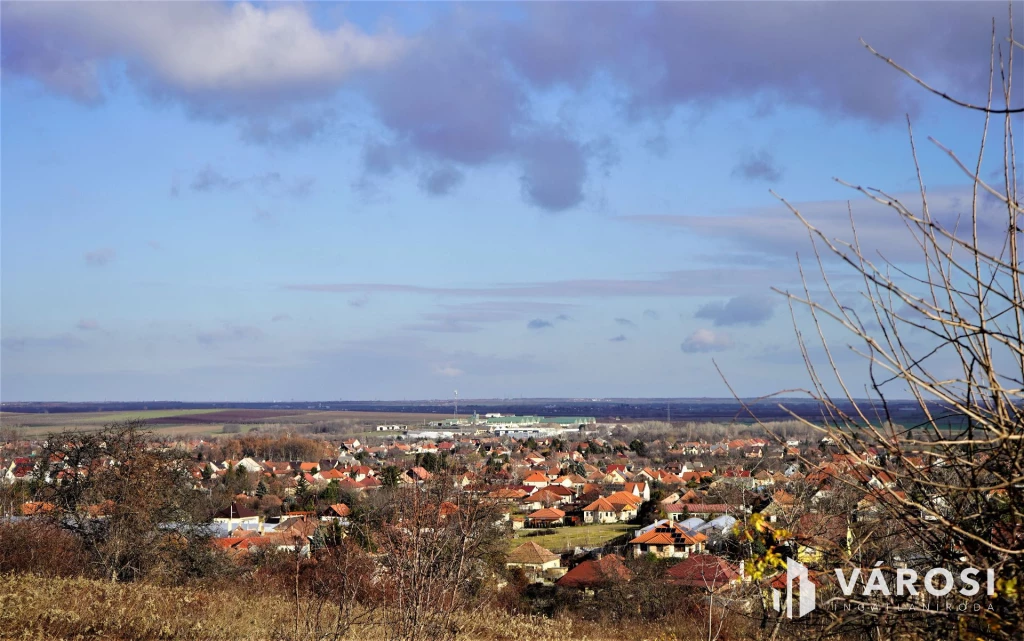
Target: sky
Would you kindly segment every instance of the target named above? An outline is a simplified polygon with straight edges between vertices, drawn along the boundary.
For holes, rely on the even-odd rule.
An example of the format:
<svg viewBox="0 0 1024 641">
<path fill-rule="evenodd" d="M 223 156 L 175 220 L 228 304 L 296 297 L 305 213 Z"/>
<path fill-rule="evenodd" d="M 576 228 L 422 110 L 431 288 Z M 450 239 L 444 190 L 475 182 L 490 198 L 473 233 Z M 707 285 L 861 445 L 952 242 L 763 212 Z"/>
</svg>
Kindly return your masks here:
<svg viewBox="0 0 1024 641">
<path fill-rule="evenodd" d="M 913 241 L 894 217 L 833 180 L 834 176 L 920 200 L 906 126 L 912 121 L 923 173 L 937 216 L 953 220 L 969 199 L 969 181 L 928 136 L 968 157 L 976 156 L 984 119 L 930 95 L 865 49 L 860 38 L 941 89 L 980 103 L 986 89 L 993 18 L 1001 41 L 1008 25 L 1007 4 L 978 2 L 366 3 L 3 2 L 0 72 L 0 398 L 4 401 L 184 400 L 189 401 L 357 400 L 514 397 L 694 397 L 755 396 L 809 385 L 788 304 L 773 288 L 799 290 L 798 256 L 810 258 L 806 231 L 770 189 L 832 235 L 849 237 L 847 206 L 855 213 L 860 241 L 896 261 L 914 262 Z M 833 343 L 854 387 L 864 384 L 863 365 L 837 334 Z M 832 263 L 838 288 L 856 301 L 856 280 Z M 1024 5 L 1014 3 L 1015 28 L 1023 31 Z"/>
</svg>

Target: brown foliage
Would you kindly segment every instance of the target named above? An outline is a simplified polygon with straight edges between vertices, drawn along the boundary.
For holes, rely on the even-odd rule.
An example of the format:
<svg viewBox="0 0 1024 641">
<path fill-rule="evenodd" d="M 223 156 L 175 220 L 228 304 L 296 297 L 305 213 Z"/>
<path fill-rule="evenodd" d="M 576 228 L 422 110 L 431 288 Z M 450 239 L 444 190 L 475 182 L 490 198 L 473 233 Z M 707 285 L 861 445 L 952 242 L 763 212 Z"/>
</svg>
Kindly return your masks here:
<svg viewBox="0 0 1024 641">
<path fill-rule="evenodd" d="M 11 572 L 24 573 L 33 573 L 49 577 L 64 577 L 77 576 L 88 563 L 88 559 L 77 537 L 61 529 L 48 520 L 35 518 L 18 521 L 0 522 L 0 574 Z"/>
</svg>

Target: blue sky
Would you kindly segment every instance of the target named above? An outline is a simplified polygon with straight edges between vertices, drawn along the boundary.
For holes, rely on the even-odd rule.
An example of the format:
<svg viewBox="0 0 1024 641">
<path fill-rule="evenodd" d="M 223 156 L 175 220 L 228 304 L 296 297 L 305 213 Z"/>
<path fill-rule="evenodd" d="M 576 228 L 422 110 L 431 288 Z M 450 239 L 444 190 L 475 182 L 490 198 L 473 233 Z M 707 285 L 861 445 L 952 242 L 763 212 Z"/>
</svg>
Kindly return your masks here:
<svg viewBox="0 0 1024 641">
<path fill-rule="evenodd" d="M 985 87 L 991 20 L 1006 28 L 1006 5 L 977 3 L 363 4 L 5 3 L 2 28 L 2 369 L 2 400 L 234 400 L 442 398 L 458 387 L 463 398 L 530 396 L 727 396 L 714 359 L 740 394 L 755 395 L 807 385 L 788 310 L 771 288 L 797 286 L 795 252 L 806 251 L 806 234 L 769 192 L 772 188 L 839 235 L 850 198 L 863 235 L 890 256 L 912 258 L 912 242 L 891 219 L 831 180 L 834 176 L 908 195 L 916 186 L 904 119 L 912 117 L 928 188 L 952 217 L 968 192 L 965 178 L 925 136 L 970 155 L 976 151 L 982 120 L 928 96 L 859 45 L 859 36 L 949 91 L 977 100 Z M 862 385 L 858 361 L 846 357 L 853 379 Z"/>
</svg>

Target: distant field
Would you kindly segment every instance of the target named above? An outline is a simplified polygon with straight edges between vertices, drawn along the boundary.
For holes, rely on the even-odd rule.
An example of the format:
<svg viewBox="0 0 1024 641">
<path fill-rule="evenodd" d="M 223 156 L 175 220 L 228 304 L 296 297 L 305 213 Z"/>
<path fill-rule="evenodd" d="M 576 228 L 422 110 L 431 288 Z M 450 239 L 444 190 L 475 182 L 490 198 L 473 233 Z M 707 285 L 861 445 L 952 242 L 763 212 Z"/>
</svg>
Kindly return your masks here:
<svg viewBox="0 0 1024 641">
<path fill-rule="evenodd" d="M 107 412 L 34 413 L 0 412 L 0 426 L 22 428 L 27 436 L 36 436 L 65 429 L 97 429 L 109 423 L 138 419 L 145 420 L 148 429 L 160 434 L 179 435 L 219 435 L 226 424 L 249 426 L 263 425 L 284 427 L 310 425 L 318 423 L 340 423 L 349 428 L 345 434 L 363 436 L 373 433 L 377 424 L 405 424 L 413 427 L 442 418 L 438 414 L 358 411 L 323 411 L 268 409 L 214 409 L 150 410 Z"/>
<path fill-rule="evenodd" d="M 26 413 L 4 412 L 0 413 L 0 424 L 7 426 L 14 425 L 28 427 L 39 427 L 89 425 L 103 425 L 109 423 L 134 419 L 157 420 L 169 417 L 182 417 L 182 423 L 188 417 L 193 418 L 198 415 L 211 413 L 217 410 L 145 410 L 141 411 L 105 412 L 59 413 L 50 414 L 40 413 Z"/>
<path fill-rule="evenodd" d="M 638 526 L 627 524 L 600 524 L 558 528 L 555 534 L 526 537 L 522 535 L 530 530 L 520 530 L 515 538 L 510 541 L 510 547 L 514 548 L 527 541 L 531 541 L 554 552 L 559 552 L 576 547 L 592 547 L 601 545 L 625 533 L 635 530 Z"/>
</svg>

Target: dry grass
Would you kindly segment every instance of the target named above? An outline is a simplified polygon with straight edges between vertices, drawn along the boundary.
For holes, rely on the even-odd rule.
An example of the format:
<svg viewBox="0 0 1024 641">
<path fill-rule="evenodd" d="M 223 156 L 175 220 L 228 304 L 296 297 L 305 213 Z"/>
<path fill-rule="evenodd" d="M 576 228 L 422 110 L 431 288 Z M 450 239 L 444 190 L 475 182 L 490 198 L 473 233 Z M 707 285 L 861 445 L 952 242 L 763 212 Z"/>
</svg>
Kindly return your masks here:
<svg viewBox="0 0 1024 641">
<path fill-rule="evenodd" d="M 294 639 L 292 633 L 294 603 L 249 586 L 242 580 L 237 585 L 222 589 L 170 587 L 142 584 L 119 584 L 82 578 L 58 579 L 22 574 L 0 575 L 0 638 L 29 641 L 58 640 L 150 641 L 163 639 L 181 641 L 281 641 Z M 550 619 L 508 614 L 499 610 L 490 609 L 461 615 L 456 622 L 462 631 L 458 639 L 466 641 L 517 641 L 523 639 L 554 641 L 569 639 L 584 641 L 619 641 L 624 638 L 653 641 L 688 638 L 672 630 L 673 626 L 633 625 L 628 629 L 567 619 Z M 352 640 L 369 641 L 383 637 L 382 630 L 373 624 L 353 629 L 348 638 Z"/>
<path fill-rule="evenodd" d="M 233 593 L 133 584 L 118 584 L 87 579 L 48 579 L 33 575 L 9 575 L 0 576 L 0 636 L 13 639 L 173 639 L 177 640 L 234 639 L 244 641 L 279 638 L 274 632 L 283 628 L 290 619 L 285 602 L 269 597 L 250 596 L 244 599 Z"/>
</svg>

